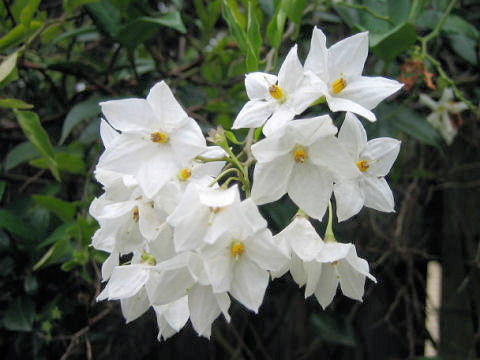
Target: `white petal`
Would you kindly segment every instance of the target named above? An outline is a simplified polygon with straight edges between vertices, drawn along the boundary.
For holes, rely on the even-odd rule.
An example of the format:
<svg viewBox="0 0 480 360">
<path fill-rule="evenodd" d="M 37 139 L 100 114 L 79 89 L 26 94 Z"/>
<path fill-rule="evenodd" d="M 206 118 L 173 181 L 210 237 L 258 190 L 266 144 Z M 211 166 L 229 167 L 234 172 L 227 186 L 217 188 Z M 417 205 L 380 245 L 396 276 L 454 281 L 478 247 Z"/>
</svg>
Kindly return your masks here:
<svg viewBox="0 0 480 360">
<path fill-rule="evenodd" d="M 433 100 L 430 96 L 427 95 L 422 93 L 422 94 L 419 95 L 419 102 L 427 106 L 432 110 L 436 110 L 438 108 L 439 104 Z"/>
<path fill-rule="evenodd" d="M 102 265 L 101 271 L 102 275 L 102 282 L 106 281 L 109 279 L 114 268 L 119 265 L 119 253 L 117 252 L 112 252 L 104 262 Z"/>
<path fill-rule="evenodd" d="M 288 107 L 282 106 L 274 111 L 271 117 L 267 120 L 263 129 L 263 133 L 268 137 L 278 133 L 278 134 L 282 134 L 285 129 L 287 123 L 294 118 L 295 114 L 295 109 L 292 107 Z"/>
<path fill-rule="evenodd" d="M 287 191 L 287 186 L 292 170 L 294 161 L 289 153 L 285 155 L 281 156 L 270 162 L 266 163 L 257 163 L 254 170 L 254 176 L 251 196 L 254 202 L 259 205 L 275 201 L 282 197 Z"/>
<path fill-rule="evenodd" d="M 285 91 L 287 96 L 297 90 L 299 84 L 303 79 L 303 68 L 298 58 L 297 51 L 297 45 L 294 45 L 290 50 L 285 59 L 279 71 L 278 76 L 278 85 L 281 89 Z"/>
<path fill-rule="evenodd" d="M 254 236 L 246 241 L 245 246 L 245 255 L 254 262 L 262 269 L 270 271 L 277 271 L 284 267 L 288 261 L 287 256 L 274 244 L 270 230 L 266 229 L 259 234 Z"/>
<path fill-rule="evenodd" d="M 184 326 L 188 320 L 189 316 L 189 311 L 187 295 L 175 301 L 168 304 L 166 309 L 163 313 L 164 318 L 173 329 L 177 332 L 181 330 Z"/>
<path fill-rule="evenodd" d="M 132 297 L 144 286 L 149 277 L 148 270 L 145 270 L 143 267 L 135 265 L 124 265 L 115 267 L 108 283 L 108 291 L 109 299 L 113 300 Z"/>
<path fill-rule="evenodd" d="M 454 94 L 452 88 L 445 88 L 440 99 L 439 98 L 439 103 L 444 104 L 449 102 L 453 100 L 454 98 Z"/>
<path fill-rule="evenodd" d="M 310 216 L 320 220 L 322 219 L 331 196 L 333 187 L 333 178 L 329 172 L 325 169 L 314 165 L 307 161 L 302 164 L 295 164 L 288 186 L 288 195 L 300 209 L 304 211 Z"/>
<path fill-rule="evenodd" d="M 114 128 L 123 132 L 142 132 L 146 130 L 152 130 L 152 127 L 159 122 L 148 102 L 144 99 L 138 99 L 130 98 L 132 99 L 113 100 L 100 103 L 102 111 L 108 121 Z"/>
<path fill-rule="evenodd" d="M 296 144 L 300 144 L 305 147 L 322 140 L 323 138 L 332 136 L 336 134 L 338 130 L 331 119 L 329 115 L 324 115 L 310 118 L 295 120 L 288 124 L 287 137 L 294 138 Z"/>
<path fill-rule="evenodd" d="M 219 293 L 228 291 L 231 287 L 233 277 L 233 273 L 234 261 L 231 256 L 230 249 L 228 248 L 220 253 L 210 258 L 204 260 L 205 270 L 212 286 L 214 292 Z"/>
<path fill-rule="evenodd" d="M 290 136 L 284 135 L 286 136 L 272 136 L 264 139 L 252 145 L 251 149 L 254 156 L 257 161 L 261 163 L 270 162 L 278 157 L 286 154 L 292 150 L 296 142 L 297 141 Z M 297 121 L 288 123 L 289 128 L 290 130 L 290 125 L 296 123 Z"/>
<path fill-rule="evenodd" d="M 326 37 L 323 32 L 319 29 L 315 27 L 312 34 L 310 50 L 307 56 L 304 67 L 305 70 L 309 70 L 316 74 L 324 81 L 329 81 L 328 75 L 327 58 Z"/>
<path fill-rule="evenodd" d="M 315 291 L 315 295 L 324 310 L 330 303 L 331 303 L 336 293 L 338 286 L 339 281 L 335 272 L 334 266 L 330 264 L 323 264 L 322 267 L 321 274 Z"/>
<path fill-rule="evenodd" d="M 362 301 L 363 295 L 364 294 L 365 276 L 354 269 L 345 261 L 341 261 L 336 265 L 340 278 L 340 286 L 342 291 L 344 295 L 350 298 Z"/>
<path fill-rule="evenodd" d="M 324 263 L 331 263 L 337 261 L 346 257 L 351 249 L 353 245 L 349 244 L 334 242 L 326 242 L 317 257 L 317 261 Z"/>
<path fill-rule="evenodd" d="M 178 130 L 172 133 L 170 137 L 170 144 L 177 160 L 183 165 L 190 163 L 193 158 L 206 150 L 206 141 L 197 123 L 191 118 L 186 118 L 182 127 L 178 128 Z"/>
<path fill-rule="evenodd" d="M 344 90 L 342 90 L 339 96 L 346 98 L 359 104 L 369 110 L 374 108 L 383 100 L 402 88 L 403 84 L 395 80 L 389 79 L 382 77 L 366 77 L 362 76 L 354 79 L 354 80 L 347 84 Z"/>
<path fill-rule="evenodd" d="M 394 212 L 394 200 L 392 192 L 387 182 L 384 178 L 378 178 L 367 176 L 366 175 L 360 185 L 364 193 L 365 197 L 365 206 L 372 208 L 379 211 L 388 212 Z"/>
<path fill-rule="evenodd" d="M 345 180 L 338 183 L 335 183 L 333 188 L 335 197 L 336 207 L 336 211 L 337 217 L 339 222 L 344 221 L 355 215 L 362 209 L 365 200 L 364 195 L 359 186 L 357 180 Z"/>
<path fill-rule="evenodd" d="M 366 147 L 360 155 L 360 159 L 365 159 L 369 161 L 369 166 L 367 173 L 377 177 L 386 176 L 390 170 L 399 153 L 401 141 L 391 138 L 376 138 L 368 142 Z"/>
<path fill-rule="evenodd" d="M 298 284 L 299 287 L 303 286 L 306 283 L 307 279 L 307 274 L 306 274 L 303 261 L 294 253 L 292 253 L 291 257 L 290 268 L 290 272 L 294 281 Z"/>
<path fill-rule="evenodd" d="M 305 298 L 310 296 L 316 291 L 318 283 L 320 279 L 321 274 L 323 266 L 322 263 L 315 261 L 304 262 L 304 268 L 306 275 Z"/>
<path fill-rule="evenodd" d="M 246 103 L 240 111 L 235 120 L 232 126 L 232 129 L 245 128 L 255 128 L 259 127 L 264 124 L 264 123 L 273 112 L 277 104 L 271 101 L 255 100 L 251 100 Z"/>
<path fill-rule="evenodd" d="M 289 241 L 292 249 L 298 257 L 304 261 L 312 261 L 317 255 L 323 246 L 323 242 L 322 240 L 310 222 L 306 219 L 302 217 L 297 217 L 292 223 L 289 233 Z"/>
<path fill-rule="evenodd" d="M 361 75 L 368 53 L 368 32 L 363 32 L 349 37 L 336 43 L 328 49 L 328 66 L 330 78 L 330 81 L 334 81 L 340 77 L 349 78 Z"/>
<path fill-rule="evenodd" d="M 227 322 L 230 322 L 231 318 L 228 312 L 229 309 L 231 304 L 230 298 L 227 293 L 222 293 L 218 294 L 215 294 L 218 306 L 219 306 Z"/>
<path fill-rule="evenodd" d="M 105 148 L 109 147 L 110 145 L 120 134 L 105 121 L 105 120 L 101 119 L 100 128 L 100 135 Z"/>
<path fill-rule="evenodd" d="M 225 207 L 230 205 L 239 200 L 239 194 L 237 186 L 233 186 L 227 189 L 222 189 L 204 188 L 199 191 L 199 197 L 201 204 L 202 204 L 208 207 Z"/>
<path fill-rule="evenodd" d="M 147 97 L 147 101 L 153 110 L 157 118 L 159 123 L 165 126 L 165 130 L 170 131 L 177 128 L 183 121 L 188 116 L 174 97 L 172 92 L 167 84 L 163 80 L 152 87 Z"/>
<path fill-rule="evenodd" d="M 211 326 L 214 320 L 220 315 L 221 311 L 220 307 L 218 306 L 215 294 L 214 295 L 210 286 L 195 285 L 188 293 L 188 303 L 190 311 L 190 319 L 195 330 L 200 335 L 209 338 L 211 333 Z"/>
<path fill-rule="evenodd" d="M 248 96 L 250 100 L 261 100 L 270 98 L 269 87 L 277 83 L 277 76 L 266 73 L 260 72 L 254 72 L 252 73 L 246 74 L 245 81 L 245 86 Z"/>
<path fill-rule="evenodd" d="M 353 113 L 347 112 L 343 123 L 338 134 L 338 138 L 346 149 L 353 159 L 357 159 L 361 152 L 367 144 L 367 135 L 365 130 L 362 124 L 358 119 Z"/>
<path fill-rule="evenodd" d="M 231 288 L 230 293 L 234 297 L 247 308 L 257 313 L 259 308 L 262 303 L 266 288 L 268 287 L 269 276 L 267 271 L 263 270 L 254 263 L 244 257 L 235 263 L 234 270 L 234 277 Z"/>
<path fill-rule="evenodd" d="M 137 294 L 132 297 L 120 300 L 121 304 L 121 310 L 124 317 L 128 323 L 136 319 L 146 312 L 149 308 L 150 304 L 144 288 L 142 288 Z"/>
<path fill-rule="evenodd" d="M 329 107 L 331 111 L 335 112 L 340 111 L 349 111 L 361 116 L 372 122 L 376 121 L 376 117 L 374 113 L 355 102 L 348 99 L 337 96 L 331 96 L 327 95 L 327 102 Z"/>
<path fill-rule="evenodd" d="M 157 236 L 162 225 L 165 221 L 163 214 L 159 212 L 153 207 L 153 203 L 140 203 L 138 207 L 139 213 L 139 229 L 142 235 L 149 241 L 154 240 Z"/>
<path fill-rule="evenodd" d="M 195 280 L 187 267 L 183 267 L 178 269 L 166 270 L 159 272 L 152 272 L 149 279 L 146 284 L 147 293 L 151 303 L 156 305 L 159 304 L 168 304 L 179 299 L 187 294 L 187 290 L 195 283 Z M 168 292 L 164 290 L 168 288 Z"/>
<path fill-rule="evenodd" d="M 303 81 L 299 84 L 294 94 L 289 97 L 288 101 L 290 101 L 297 115 L 302 113 L 309 107 L 317 100 L 321 97 L 328 93 L 328 89 L 326 84 L 316 75 L 312 71 L 307 71 L 304 75 Z"/>
</svg>

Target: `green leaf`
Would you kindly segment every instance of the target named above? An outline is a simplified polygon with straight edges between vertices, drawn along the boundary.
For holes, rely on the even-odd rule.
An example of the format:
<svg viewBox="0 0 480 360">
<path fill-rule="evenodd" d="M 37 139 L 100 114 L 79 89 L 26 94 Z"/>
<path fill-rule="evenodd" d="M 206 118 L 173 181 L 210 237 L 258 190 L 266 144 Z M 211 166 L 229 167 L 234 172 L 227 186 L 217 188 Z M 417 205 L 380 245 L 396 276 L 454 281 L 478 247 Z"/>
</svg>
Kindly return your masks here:
<svg viewBox="0 0 480 360">
<path fill-rule="evenodd" d="M 38 151 L 32 143 L 28 141 L 21 143 L 16 146 L 8 153 L 6 157 L 5 170 L 8 171 L 17 166 L 23 163 L 33 159 L 40 155 Z"/>
<path fill-rule="evenodd" d="M 33 105 L 26 103 L 23 101 L 18 99 L 12 98 L 6 98 L 4 99 L 0 99 L 0 108 L 20 109 L 20 110 L 33 108 Z"/>
<path fill-rule="evenodd" d="M 396 0 L 388 0 L 388 15 L 395 24 L 399 24 L 408 21 L 411 5 L 411 0 L 404 0 L 400 1 Z"/>
<path fill-rule="evenodd" d="M 477 56 L 479 50 L 477 46 L 477 41 L 463 35 L 459 34 L 452 34 L 447 36 L 451 47 L 452 47 L 456 54 L 468 62 L 473 65 L 477 65 Z"/>
<path fill-rule="evenodd" d="M 373 52 L 380 58 L 385 61 L 390 61 L 411 47 L 415 43 L 417 36 L 414 26 L 409 23 L 404 23 L 397 26 L 384 34 L 370 34 L 370 45 L 373 49 Z"/>
<path fill-rule="evenodd" d="M 21 24 L 16 25 L 16 26 L 0 39 L 0 52 L 1 52 L 22 42 L 26 39 L 44 24 L 40 21 L 36 20 L 32 20 L 29 27 L 25 27 L 25 25 Z"/>
<path fill-rule="evenodd" d="M 44 130 L 36 113 L 25 111 L 21 111 L 15 110 L 15 114 L 24 133 L 44 158 L 47 160 L 49 169 L 55 178 L 60 181 L 60 176 L 58 170 L 53 147 L 45 130 Z"/>
<path fill-rule="evenodd" d="M 78 155 L 69 153 L 69 152 L 62 151 L 55 154 L 55 162 L 56 160 L 58 170 L 64 171 L 69 173 L 76 174 L 84 175 L 86 172 L 86 167 L 84 161 Z M 42 169 L 48 169 L 48 163 L 45 158 L 39 158 L 30 161 L 30 165 Z"/>
<path fill-rule="evenodd" d="M 273 47 L 278 50 L 282 38 L 287 15 L 285 11 L 285 5 L 282 5 L 288 0 L 282 0 L 270 22 L 267 27 L 267 36 L 272 46 Z"/>
<path fill-rule="evenodd" d="M 324 312 L 312 315 L 312 322 L 317 333 L 322 339 L 328 342 L 345 346 L 353 347 L 356 345 L 354 329 L 352 325 L 344 319 L 338 317 L 338 315 L 334 315 Z"/>
<path fill-rule="evenodd" d="M 247 72 L 253 72 L 258 70 L 259 55 L 260 47 L 262 43 L 262 39 L 258 22 L 256 15 L 256 9 L 250 0 L 248 4 L 248 11 L 247 34 L 247 49 L 246 64 Z"/>
<path fill-rule="evenodd" d="M 85 7 L 97 25 L 99 29 L 107 34 L 112 38 L 116 38 L 116 36 L 122 27 L 121 22 L 121 13 L 109 0 L 103 0 L 98 2 L 89 4 L 85 6 Z"/>
<path fill-rule="evenodd" d="M 97 33 L 97 28 L 94 26 L 84 26 L 86 27 L 75 28 L 69 31 L 67 31 L 63 33 L 51 41 L 52 46 L 53 45 L 66 39 L 79 36 L 80 35 L 93 33 Z"/>
<path fill-rule="evenodd" d="M 72 13 L 76 8 L 92 3 L 97 2 L 100 0 L 63 0 L 63 6 L 65 10 L 66 13 Z"/>
<path fill-rule="evenodd" d="M 38 282 L 36 278 L 32 274 L 28 274 L 24 281 L 24 288 L 25 292 L 29 295 L 35 294 L 37 292 L 38 288 Z"/>
<path fill-rule="evenodd" d="M 44 240 L 39 244 L 37 245 L 37 249 L 40 249 L 52 244 L 56 243 L 65 239 L 69 240 L 72 236 L 72 231 L 78 227 L 75 223 L 70 222 L 68 223 L 64 223 L 58 227 Z"/>
<path fill-rule="evenodd" d="M 224 132 L 227 139 L 231 142 L 237 145 L 241 145 L 245 143 L 238 140 L 233 132 L 226 130 Z"/>
<path fill-rule="evenodd" d="M 62 200 L 52 196 L 42 195 L 33 195 L 32 197 L 36 204 L 45 208 L 58 216 L 61 220 L 65 222 L 72 221 L 75 215 L 76 211 L 76 204 Z"/>
<path fill-rule="evenodd" d="M 8 307 L 3 318 L 3 324 L 6 329 L 14 331 L 23 331 L 27 332 L 32 331 L 32 329 L 35 313 L 35 309 L 34 304 L 29 298 L 25 297 L 21 297 L 14 300 Z"/>
<path fill-rule="evenodd" d="M 235 1 L 231 0 L 224 0 L 222 4 L 222 13 L 225 20 L 226 21 L 231 33 L 238 45 L 241 51 L 246 54 L 247 50 L 247 37 L 243 23 L 242 19 L 239 15 L 238 7 Z"/>
<path fill-rule="evenodd" d="M 29 0 L 27 5 L 23 8 L 20 14 L 20 22 L 28 28 L 30 25 L 30 23 L 34 14 L 38 8 L 39 4 L 40 4 L 40 0 Z"/>
<path fill-rule="evenodd" d="M 298 25 L 300 25 L 303 12 L 306 6 L 307 2 L 306 0 L 297 0 L 295 1 L 283 1 L 283 6 L 285 7 L 285 11 L 289 20 L 296 23 Z"/>
<path fill-rule="evenodd" d="M 93 117 L 97 117 L 101 110 L 99 104 L 102 101 L 106 100 L 106 98 L 94 98 L 79 103 L 74 106 L 68 113 L 63 123 L 62 131 L 59 143 L 63 144 L 72 130 L 80 123 Z"/>
<path fill-rule="evenodd" d="M 57 263 L 63 259 L 67 253 L 71 252 L 72 248 L 69 238 L 63 238 L 58 241 L 52 246 L 49 249 L 42 257 L 33 267 L 33 271 L 35 271 L 42 267 L 56 263 Z"/>
<path fill-rule="evenodd" d="M 3 229 L 7 231 L 11 234 L 24 240 L 29 241 L 34 240 L 35 235 L 30 227 L 21 219 L 13 213 L 7 210 L 0 208 L 0 229 Z"/>
<path fill-rule="evenodd" d="M 0 201 L 2 200 L 6 185 L 6 181 L 1 180 L 0 183 Z"/>
<path fill-rule="evenodd" d="M 137 46 L 155 36 L 160 31 L 162 27 L 170 27 L 182 33 L 186 33 L 186 29 L 180 16 L 179 12 L 175 11 L 175 12 L 166 13 L 154 18 L 152 17 L 141 17 L 134 20 L 123 27 L 119 30 L 115 37 L 121 44 L 128 48 L 133 49 L 137 47 Z"/>
<path fill-rule="evenodd" d="M 4 80 L 13 70 L 16 66 L 17 59 L 18 55 L 17 51 L 9 55 L 4 59 L 0 65 L 0 82 Z"/>
</svg>

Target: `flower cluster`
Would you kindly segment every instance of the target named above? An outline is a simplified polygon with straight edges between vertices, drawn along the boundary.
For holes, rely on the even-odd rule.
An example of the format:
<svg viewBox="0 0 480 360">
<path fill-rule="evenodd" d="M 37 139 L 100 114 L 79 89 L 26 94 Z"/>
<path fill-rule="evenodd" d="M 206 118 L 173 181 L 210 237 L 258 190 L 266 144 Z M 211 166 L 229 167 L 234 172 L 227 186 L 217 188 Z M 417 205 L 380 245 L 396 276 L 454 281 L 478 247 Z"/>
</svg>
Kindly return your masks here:
<svg viewBox="0 0 480 360">
<path fill-rule="evenodd" d="M 255 142 L 251 130 L 240 155 L 234 155 L 222 130 L 217 130 L 209 139 L 216 145 L 208 146 L 199 126 L 181 107 L 165 82 L 156 84 L 145 99 L 112 100 L 100 104 L 104 117 L 100 130 L 105 149 L 96 168 L 96 178 L 104 187 L 105 193 L 91 203 L 90 212 L 100 225 L 92 240 L 94 248 L 110 253 L 102 267 L 103 281 L 108 283 L 97 299 L 120 300 L 123 314 L 127 322 L 136 319 L 152 306 L 157 316 L 160 338 L 167 338 L 180 330 L 189 319 L 199 335 L 210 337 L 212 322 L 222 314 L 228 322 L 231 297 L 256 313 L 261 305 L 270 277 L 278 277 L 289 271 L 299 287 L 305 285 L 305 297 L 314 294 L 324 309 L 331 303 L 339 284 L 344 296 L 362 301 L 366 277 L 376 281 L 369 271 L 368 262 L 358 257 L 354 244 L 337 242 L 332 229 L 333 214 L 330 199 L 334 194 L 338 221 L 344 221 L 358 213 L 363 206 L 386 212 L 394 211 L 393 195 L 385 179 L 399 152 L 400 142 L 388 137 L 368 141 L 363 126 L 354 113 L 373 121 L 377 119 L 371 111 L 380 101 L 400 88 L 401 84 L 393 80 L 361 76 L 368 51 L 368 34 L 362 33 L 348 38 L 327 49 L 325 35 L 315 27 L 309 54 L 303 67 L 299 60 L 295 46 L 290 50 L 277 76 L 258 72 L 247 74 L 245 82 L 249 99 L 235 120 L 233 128 L 263 128 L 265 138 Z M 273 236 L 257 206 L 278 200 L 286 193 L 300 209 L 291 223 L 279 233 Z M 329 115 L 295 119 L 313 104 L 326 101 L 331 111 L 348 111 L 339 132 Z M 327 231 L 323 241 L 308 218 L 321 220 L 329 208 Z M 250 167 L 254 161 L 253 182 Z"/>
</svg>

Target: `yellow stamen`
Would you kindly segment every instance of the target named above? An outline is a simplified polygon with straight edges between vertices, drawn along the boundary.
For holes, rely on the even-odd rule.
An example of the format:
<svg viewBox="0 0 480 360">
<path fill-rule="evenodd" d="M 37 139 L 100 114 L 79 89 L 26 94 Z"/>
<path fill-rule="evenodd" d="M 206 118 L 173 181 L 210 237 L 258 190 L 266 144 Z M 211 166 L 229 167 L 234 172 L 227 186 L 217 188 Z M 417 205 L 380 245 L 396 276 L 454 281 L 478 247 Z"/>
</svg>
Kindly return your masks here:
<svg viewBox="0 0 480 360">
<path fill-rule="evenodd" d="M 231 250 L 231 254 L 234 259 L 237 260 L 238 260 L 241 255 L 242 255 L 244 251 L 244 247 L 242 242 L 238 241 L 234 241 L 232 244 Z"/>
<path fill-rule="evenodd" d="M 192 174 L 192 172 L 190 168 L 184 168 L 179 172 L 178 177 L 180 181 L 186 181 Z"/>
<path fill-rule="evenodd" d="M 358 167 L 361 172 L 365 172 L 369 167 L 370 166 L 367 160 L 360 160 L 356 162 L 357 167 Z"/>
<path fill-rule="evenodd" d="M 338 264 L 338 261 L 333 261 L 331 264 L 334 266 Z"/>
<path fill-rule="evenodd" d="M 294 150 L 293 156 L 294 160 L 298 163 L 304 163 L 307 158 L 307 154 L 304 148 L 299 146 Z"/>
<path fill-rule="evenodd" d="M 136 221 L 136 224 L 139 220 L 139 211 L 138 207 L 135 207 L 134 211 L 133 212 L 133 219 L 135 223 Z"/>
<path fill-rule="evenodd" d="M 271 86 L 270 84 L 269 91 L 270 95 L 275 99 L 279 100 L 283 98 L 283 92 L 279 86 L 274 84 L 272 84 Z"/>
<path fill-rule="evenodd" d="M 209 207 L 209 209 L 213 214 L 217 214 L 223 209 L 220 207 Z"/>
<path fill-rule="evenodd" d="M 169 141 L 169 137 L 168 134 L 161 132 L 157 131 L 150 134 L 150 140 L 156 143 L 165 143 Z"/>
<path fill-rule="evenodd" d="M 341 92 L 347 85 L 346 80 L 340 77 L 332 83 L 332 90 L 334 94 L 337 94 Z"/>
</svg>

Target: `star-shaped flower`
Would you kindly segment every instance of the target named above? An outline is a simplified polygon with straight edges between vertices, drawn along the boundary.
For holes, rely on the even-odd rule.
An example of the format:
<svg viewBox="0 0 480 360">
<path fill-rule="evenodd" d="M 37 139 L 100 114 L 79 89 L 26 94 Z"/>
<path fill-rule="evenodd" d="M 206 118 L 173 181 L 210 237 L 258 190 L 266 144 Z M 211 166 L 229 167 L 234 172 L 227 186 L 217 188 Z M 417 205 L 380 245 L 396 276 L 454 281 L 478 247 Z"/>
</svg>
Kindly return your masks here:
<svg viewBox="0 0 480 360">
<path fill-rule="evenodd" d="M 397 91 L 404 85 L 400 82 L 382 77 L 370 77 L 362 76 L 363 69 L 368 53 L 368 32 L 363 32 L 340 41 L 327 49 L 325 35 L 321 30 L 315 27 L 313 31 L 310 50 L 303 68 L 317 75 L 321 81 L 320 91 L 325 97 L 331 111 L 350 111 L 362 116 L 371 121 L 376 121 L 376 115 L 369 110 L 374 108 L 384 99 Z"/>
</svg>

